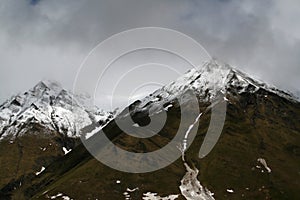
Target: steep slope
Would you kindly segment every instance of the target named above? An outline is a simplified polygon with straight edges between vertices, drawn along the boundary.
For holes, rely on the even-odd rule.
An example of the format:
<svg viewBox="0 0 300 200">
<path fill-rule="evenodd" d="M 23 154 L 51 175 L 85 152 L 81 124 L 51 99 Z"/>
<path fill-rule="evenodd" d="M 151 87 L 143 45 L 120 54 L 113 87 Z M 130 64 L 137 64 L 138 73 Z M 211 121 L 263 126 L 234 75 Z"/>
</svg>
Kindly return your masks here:
<svg viewBox="0 0 300 200">
<path fill-rule="evenodd" d="M 163 105 L 174 100 L 179 98 L 189 90 L 193 91 L 198 97 L 200 101 L 205 102 L 212 101 L 220 93 L 224 95 L 230 94 L 232 95 L 246 93 L 254 93 L 260 90 L 264 90 L 294 102 L 298 99 L 288 92 L 279 90 L 262 82 L 255 80 L 238 70 L 233 68 L 227 64 L 220 64 L 215 60 L 206 62 L 201 69 L 196 69 L 194 68 L 190 70 L 185 74 L 173 82 L 164 86 L 140 101 L 137 110 L 146 109 L 155 111 L 157 109 L 161 109 Z M 155 110 L 154 107 L 158 107 Z"/>
<path fill-rule="evenodd" d="M 79 136 L 79 130 L 83 127 L 92 123 L 96 123 L 100 126 L 105 124 L 113 117 L 113 113 L 105 112 L 84 104 L 87 101 L 85 96 L 78 97 L 73 95 L 62 88 L 57 83 L 48 81 L 41 81 L 31 89 L 21 94 L 14 96 L 0 106 L 0 168 L 2 169 L 0 173 L 0 188 L 17 179 L 22 179 L 26 176 L 33 176 L 42 169 L 46 167 L 55 160 L 72 150 L 76 145 L 80 143 Z M 11 186 L 9 190 L 13 190 L 15 186 Z"/>
<path fill-rule="evenodd" d="M 75 96 L 63 89 L 57 83 L 48 81 L 41 81 L 34 87 L 32 89 L 21 94 L 13 97 L 0 106 L 0 140 L 6 137 L 11 137 L 21 135 L 27 130 L 23 127 L 30 123 L 37 123 L 42 125 L 51 130 L 54 130 L 69 137 L 78 137 L 79 131 L 82 128 L 92 123 L 112 118 L 112 113 L 105 112 L 92 107 L 88 107 L 84 105 L 85 100 L 83 96 Z"/>
<path fill-rule="evenodd" d="M 167 122 L 158 134 L 149 138 L 135 138 L 122 131 L 113 120 L 103 128 L 106 135 L 115 145 L 129 151 L 138 152 L 150 152 L 161 148 L 167 144 L 175 137 L 178 127 L 181 122 L 180 116 L 183 108 L 191 113 L 195 110 L 190 103 L 188 97 L 180 108 L 177 99 L 186 96 L 191 90 L 197 94 L 200 113 L 199 118 L 199 125 L 195 139 L 185 153 L 185 161 L 180 157 L 173 163 L 167 167 L 150 173 L 135 174 L 119 172 L 106 166 L 99 162 L 90 155 L 82 144 L 73 149 L 70 153 L 49 165 L 38 177 L 22 179 L 22 185 L 19 187 L 20 179 L 10 183 L 16 187 L 16 191 L 7 190 L 8 186 L 2 189 L 3 195 L 10 196 L 16 199 L 24 198 L 45 199 L 55 197 L 59 194 L 76 199 L 146 199 L 151 196 L 169 197 L 165 199 L 210 199 L 300 199 L 300 194 L 299 190 L 300 186 L 299 178 L 300 160 L 299 152 L 300 148 L 300 103 L 289 94 L 263 84 L 228 66 L 220 65 L 214 61 L 208 63 L 199 71 L 192 70 L 176 81 L 156 91 L 147 97 L 129 106 L 131 116 L 124 112 L 119 115 L 119 119 L 132 117 L 135 123 L 142 125 L 147 124 L 149 115 L 157 115 L 163 109 L 167 111 Z M 212 151 L 203 159 L 198 158 L 199 150 L 208 129 L 211 117 L 211 109 L 218 104 L 209 103 L 221 94 L 225 96 L 221 101 L 227 101 L 227 113 L 224 127 L 220 139 Z M 192 124 L 185 124 L 186 130 L 193 129 Z M 214 194 L 212 198 L 208 190 Z M 206 191 L 206 195 L 200 193 Z M 88 140 L 96 139 L 92 137 Z"/>
</svg>

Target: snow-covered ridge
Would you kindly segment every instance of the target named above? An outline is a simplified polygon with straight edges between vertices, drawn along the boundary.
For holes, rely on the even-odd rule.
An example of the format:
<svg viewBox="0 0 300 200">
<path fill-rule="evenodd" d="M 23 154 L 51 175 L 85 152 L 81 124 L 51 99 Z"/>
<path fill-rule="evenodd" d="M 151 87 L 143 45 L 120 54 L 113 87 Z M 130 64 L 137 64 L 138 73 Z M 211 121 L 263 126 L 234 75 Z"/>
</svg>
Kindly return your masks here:
<svg viewBox="0 0 300 200">
<path fill-rule="evenodd" d="M 228 78 L 227 79 L 227 88 L 230 86 L 238 87 L 243 88 L 238 92 L 255 92 L 259 89 L 263 89 L 267 91 L 275 94 L 279 96 L 287 99 L 294 102 L 298 102 L 299 100 L 295 95 L 288 91 L 284 91 L 277 88 L 276 87 L 264 82 L 257 80 L 252 79 L 250 76 L 234 68 L 232 68 L 232 72 Z M 253 90 L 250 89 L 252 88 Z"/>
<path fill-rule="evenodd" d="M 209 101 L 216 97 L 219 94 L 224 94 L 228 93 L 230 89 L 234 88 L 234 90 L 238 93 L 248 92 L 253 93 L 261 89 L 265 90 L 292 101 L 297 101 L 297 98 L 288 92 L 282 91 L 278 89 L 260 81 L 255 80 L 251 78 L 247 75 L 236 69 L 227 64 L 219 63 L 215 59 L 205 63 L 199 70 L 194 68 L 190 70 L 176 80 L 172 82 L 157 90 L 148 96 L 141 100 L 136 109 L 149 109 L 150 107 L 155 110 L 161 109 L 162 105 L 175 99 L 179 97 L 189 90 L 193 91 L 197 95 L 204 101 Z"/>
<path fill-rule="evenodd" d="M 92 106 L 86 106 L 85 102 L 89 101 L 89 97 L 83 95 L 79 96 L 65 90 L 57 83 L 52 81 L 41 81 L 31 89 L 21 94 L 15 96 L 0 105 L 0 139 L 9 136 L 17 136 L 23 134 L 26 130 L 26 125 L 31 122 L 40 124 L 52 130 L 55 130 L 70 137 L 78 137 L 79 135 L 80 129 L 94 122 L 102 121 L 104 122 L 113 118 L 113 113 L 107 112 L 104 111 Z"/>
</svg>

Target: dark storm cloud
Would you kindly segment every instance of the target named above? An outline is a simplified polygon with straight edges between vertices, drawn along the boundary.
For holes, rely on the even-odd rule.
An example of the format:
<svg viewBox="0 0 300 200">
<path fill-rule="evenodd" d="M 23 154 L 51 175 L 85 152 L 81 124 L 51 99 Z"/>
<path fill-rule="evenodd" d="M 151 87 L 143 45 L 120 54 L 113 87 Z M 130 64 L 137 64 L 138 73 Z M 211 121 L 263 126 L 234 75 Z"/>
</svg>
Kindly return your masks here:
<svg viewBox="0 0 300 200">
<path fill-rule="evenodd" d="M 204 46 L 214 57 L 234 65 L 243 70 L 282 89 L 297 90 L 300 84 L 299 78 L 300 72 L 299 66 L 300 60 L 300 24 L 299 1 L 265 1 L 253 0 L 243 1 L 217 0 L 205 1 L 155 0 L 151 1 L 145 0 L 113 0 L 105 1 L 87 0 L 79 1 L 67 0 L 61 1 L 57 0 L 29 1 L 3 0 L 0 4 L 0 88 L 0 100 L 2 101 L 11 95 L 28 88 L 43 78 L 56 79 L 70 89 L 76 73 L 81 62 L 87 54 L 95 45 L 113 34 L 132 28 L 146 26 L 160 26 L 178 30 L 194 38 Z"/>
</svg>

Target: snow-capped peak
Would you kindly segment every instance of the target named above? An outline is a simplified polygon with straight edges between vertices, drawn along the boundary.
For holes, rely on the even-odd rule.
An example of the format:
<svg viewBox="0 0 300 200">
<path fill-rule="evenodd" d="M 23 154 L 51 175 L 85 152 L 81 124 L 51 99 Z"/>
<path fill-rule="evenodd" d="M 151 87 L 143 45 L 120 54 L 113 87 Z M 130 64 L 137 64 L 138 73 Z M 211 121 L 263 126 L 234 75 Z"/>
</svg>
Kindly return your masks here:
<svg viewBox="0 0 300 200">
<path fill-rule="evenodd" d="M 194 91 L 203 101 L 208 101 L 212 100 L 215 96 L 221 93 L 225 94 L 229 92 L 229 88 L 235 88 L 237 93 L 250 92 L 252 93 L 258 91 L 259 89 L 263 89 L 276 94 L 282 97 L 286 98 L 290 100 L 296 100 L 292 95 L 287 92 L 281 91 L 277 89 L 259 81 L 254 80 L 247 75 L 234 68 L 227 64 L 220 63 L 215 60 L 208 61 L 210 62 L 205 62 L 203 66 L 199 69 L 192 68 L 183 75 L 176 80 L 168 84 L 157 90 L 153 93 L 141 100 L 137 108 L 145 108 L 145 105 L 158 108 L 153 110 L 161 109 L 162 105 L 175 99 L 179 97 L 187 91 L 190 90 Z"/>
<path fill-rule="evenodd" d="M 54 95 L 58 95 L 63 89 L 61 85 L 57 82 L 48 80 L 42 80 L 44 81 L 40 81 L 33 89 L 35 91 L 49 90 Z"/>
<path fill-rule="evenodd" d="M 22 128 L 29 123 L 38 123 L 50 129 L 55 130 L 63 134 L 65 134 L 71 137 L 77 137 L 79 133 L 80 129 L 92 123 L 97 122 L 100 120 L 104 123 L 113 117 L 112 113 L 103 111 L 98 109 L 94 106 L 89 106 L 87 109 L 86 105 L 83 105 L 86 100 L 78 95 L 76 96 L 61 87 L 59 83 L 51 81 L 41 81 L 31 89 L 21 94 L 14 96 L 10 99 L 0 106 L 0 139 L 9 136 L 18 136 L 27 130 Z"/>
<path fill-rule="evenodd" d="M 205 63 L 203 67 L 199 70 L 194 68 L 188 71 L 187 73 L 180 77 L 175 81 L 163 87 L 162 90 L 166 91 L 171 94 L 175 94 L 180 91 L 182 91 L 188 88 L 190 89 L 199 90 L 200 94 L 202 89 L 203 90 L 210 89 L 212 93 L 222 89 L 223 89 L 226 83 L 226 79 L 231 70 L 232 69 L 227 66 L 221 66 L 221 67 L 214 62 L 209 62 L 211 63 Z"/>
</svg>

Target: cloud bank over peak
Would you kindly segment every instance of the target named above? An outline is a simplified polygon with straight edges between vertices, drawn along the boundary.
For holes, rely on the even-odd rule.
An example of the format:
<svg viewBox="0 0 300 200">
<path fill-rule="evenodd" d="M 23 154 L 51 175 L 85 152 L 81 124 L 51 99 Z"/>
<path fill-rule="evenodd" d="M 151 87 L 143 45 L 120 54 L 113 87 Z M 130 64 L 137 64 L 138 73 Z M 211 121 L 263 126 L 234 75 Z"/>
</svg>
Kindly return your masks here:
<svg viewBox="0 0 300 200">
<path fill-rule="evenodd" d="M 0 98 L 1 102 L 11 95 L 29 88 L 41 79 L 55 79 L 67 87 L 71 88 L 79 66 L 84 58 L 95 45 L 112 35 L 132 28 L 148 26 L 156 26 L 174 29 L 189 35 L 203 45 L 211 55 L 223 61 L 227 62 L 260 79 L 275 85 L 280 88 L 295 91 L 299 90 L 300 58 L 300 1 L 268 1 L 250 0 L 242 1 L 220 0 L 205 1 L 155 0 L 151 1 L 143 0 L 112 0 L 108 1 L 88 0 L 79 1 L 67 0 L 25 0 L 21 1 L 13 0 L 3 0 L 0 4 L 0 88 Z"/>
</svg>

